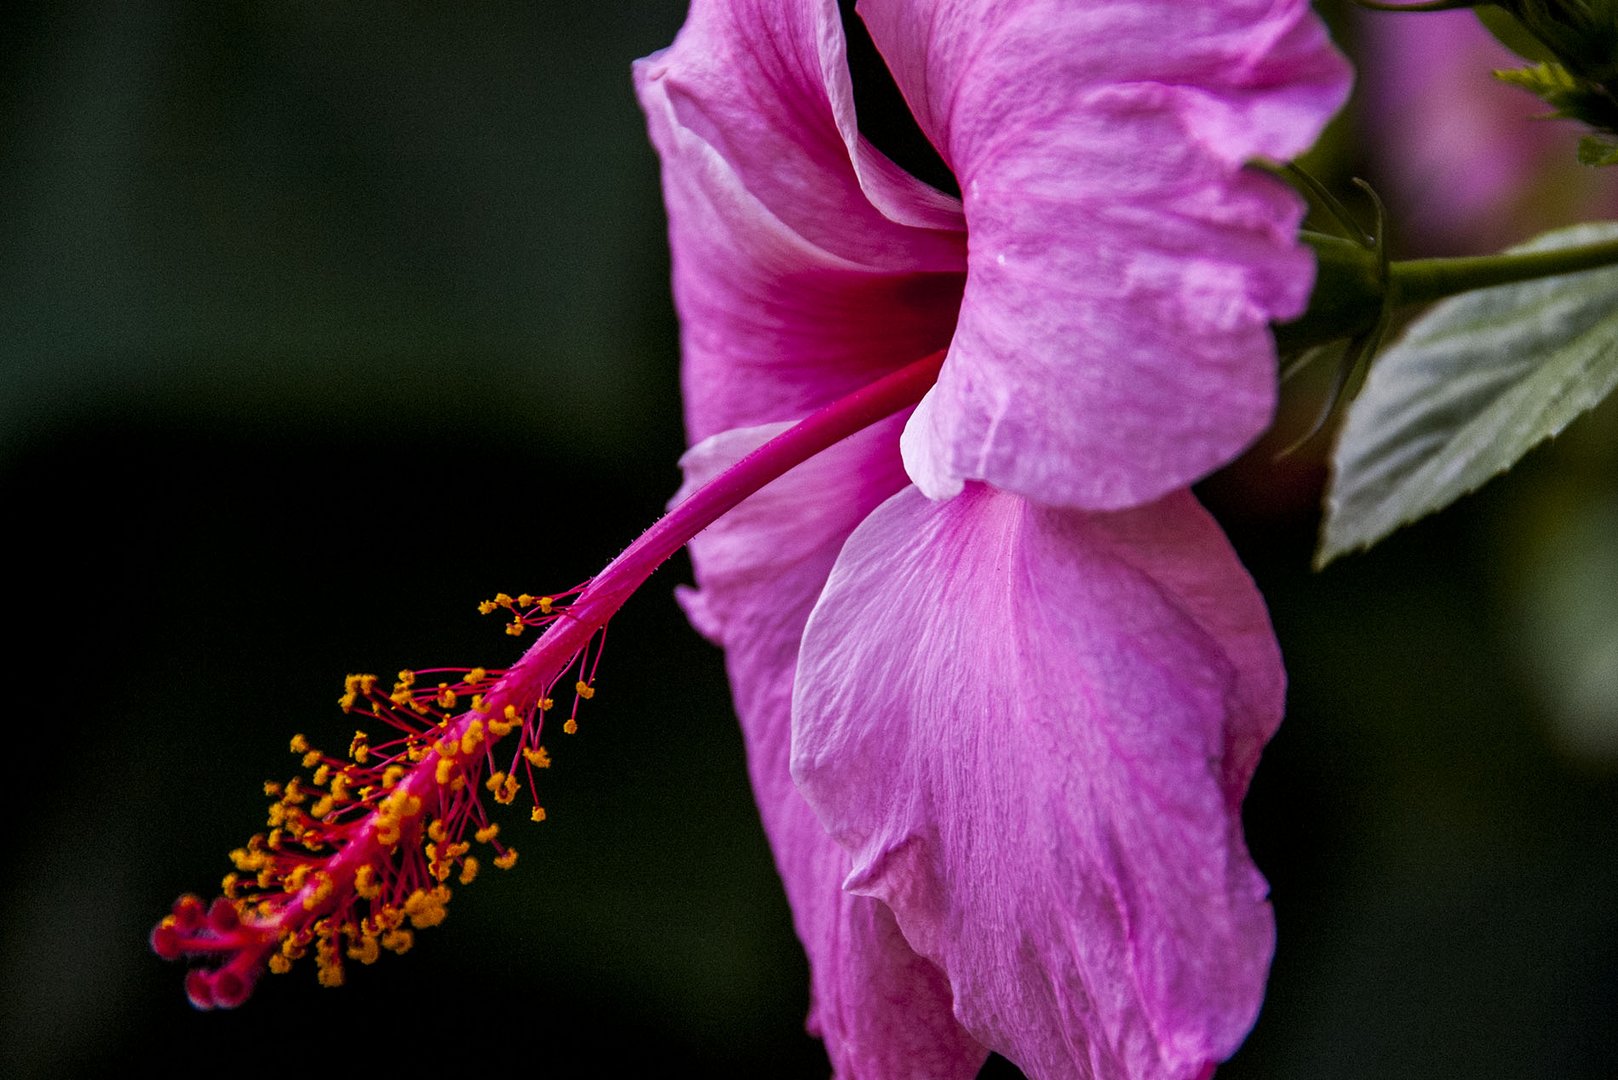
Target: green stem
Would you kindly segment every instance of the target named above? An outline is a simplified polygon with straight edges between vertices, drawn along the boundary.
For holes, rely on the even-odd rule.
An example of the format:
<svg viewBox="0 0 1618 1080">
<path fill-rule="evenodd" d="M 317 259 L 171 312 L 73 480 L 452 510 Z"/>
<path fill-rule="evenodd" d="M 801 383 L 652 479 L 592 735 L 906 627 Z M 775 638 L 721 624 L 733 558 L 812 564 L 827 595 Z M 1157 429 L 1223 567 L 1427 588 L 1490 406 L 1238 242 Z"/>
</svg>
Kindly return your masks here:
<svg viewBox="0 0 1618 1080">
<path fill-rule="evenodd" d="M 1529 253 L 1506 253 L 1476 257 L 1434 258 L 1393 262 L 1390 268 L 1390 294 L 1394 305 L 1427 303 L 1478 289 L 1593 269 L 1618 263 L 1618 238 L 1582 247 Z"/>
</svg>

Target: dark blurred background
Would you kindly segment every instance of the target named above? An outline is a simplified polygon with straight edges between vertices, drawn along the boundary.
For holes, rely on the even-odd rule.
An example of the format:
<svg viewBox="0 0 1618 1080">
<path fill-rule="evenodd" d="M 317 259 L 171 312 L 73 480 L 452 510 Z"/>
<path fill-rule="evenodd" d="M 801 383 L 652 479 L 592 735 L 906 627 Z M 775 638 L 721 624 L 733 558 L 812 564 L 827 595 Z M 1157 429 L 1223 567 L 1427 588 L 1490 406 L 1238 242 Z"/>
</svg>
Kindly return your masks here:
<svg viewBox="0 0 1618 1080">
<path fill-rule="evenodd" d="M 11 702 L 0 871 L 0 1076 L 97 1076 L 147 1064 L 174 1074 L 282 1075 L 301 1066 L 513 1069 L 562 1077 L 691 1070 L 710 1076 L 822 1077 L 825 1056 L 802 1032 L 807 976 L 748 792 L 719 655 L 687 628 L 669 592 L 689 571 L 677 561 L 614 622 L 598 697 L 544 779 L 548 823 L 517 828 L 520 866 L 459 891 L 446 924 L 332 992 L 300 966 L 233 1013 L 196 1014 L 145 936 L 180 891 L 213 892 L 230 850 L 260 826 L 263 779 L 291 775 L 291 733 L 332 744 L 352 729 L 333 704 L 346 671 L 509 661 L 513 644 L 473 606 L 496 591 L 553 591 L 586 577 L 654 518 L 678 482 L 677 352 L 656 168 L 629 86 L 628 63 L 673 39 L 684 4 L 486 5 L 449 10 L 286 2 L 161 6 L 8 4 L 0 18 L 0 487 L 10 548 Z M 1324 441 L 1275 463 L 1287 431 L 1204 488 L 1267 592 L 1293 678 L 1290 716 L 1261 767 L 1247 810 L 1250 845 L 1272 883 L 1281 939 L 1265 1012 L 1225 1077 L 1611 1077 L 1618 1049 L 1618 415 L 1610 404 L 1476 497 L 1318 575 L 1308 570 Z M 1364 108 L 1337 126 L 1313 162 L 1329 184 L 1359 173 L 1396 188 L 1389 161 L 1366 148 Z M 1316 403 L 1307 380 L 1292 393 L 1281 426 L 1295 433 Z M 1481 75 L 1476 93 L 1536 111 Z M 1543 167 L 1570 163 L 1572 136 Z M 1359 25 L 1336 21 L 1351 51 Z"/>
</svg>

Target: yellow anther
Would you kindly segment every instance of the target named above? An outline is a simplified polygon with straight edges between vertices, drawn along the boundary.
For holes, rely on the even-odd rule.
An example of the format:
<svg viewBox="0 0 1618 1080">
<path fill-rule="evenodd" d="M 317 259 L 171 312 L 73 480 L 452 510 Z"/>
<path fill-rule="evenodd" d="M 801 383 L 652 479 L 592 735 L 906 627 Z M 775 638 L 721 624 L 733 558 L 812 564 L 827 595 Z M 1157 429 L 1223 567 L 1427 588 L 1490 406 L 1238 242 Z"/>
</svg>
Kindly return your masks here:
<svg viewBox="0 0 1618 1080">
<path fill-rule="evenodd" d="M 310 893 L 303 898 L 302 903 L 305 910 L 313 910 L 328 900 L 334 891 L 335 885 L 332 879 L 326 873 L 318 872 L 313 875 L 313 887 Z"/>
<path fill-rule="evenodd" d="M 509 805 L 514 802 L 518 789 L 518 779 L 514 776 L 507 776 L 500 790 L 495 793 L 496 802 L 505 805 Z"/>
<path fill-rule="evenodd" d="M 549 596 L 543 596 L 538 599 L 539 607 L 542 613 L 547 615 L 551 613 L 553 605 L 553 598 Z"/>
<path fill-rule="evenodd" d="M 329 794 L 320 798 L 311 808 L 310 812 L 312 816 L 318 819 L 322 819 L 329 815 L 335 807 L 335 801 Z"/>
<path fill-rule="evenodd" d="M 548 768 L 551 764 L 551 760 L 545 748 L 539 747 L 535 748 L 524 748 L 522 754 L 525 760 L 532 766 L 538 768 Z"/>
<path fill-rule="evenodd" d="M 312 783 L 318 787 L 324 787 L 328 782 L 331 775 L 330 765 L 322 764 L 316 770 L 312 777 Z"/>
<path fill-rule="evenodd" d="M 409 669 L 402 669 L 398 674 L 396 688 L 408 688 L 413 686 L 416 680 L 416 676 L 415 672 Z"/>
<path fill-rule="evenodd" d="M 480 602 L 477 606 L 478 612 L 483 615 L 491 614 L 499 606 L 492 601 L 485 600 Z"/>
<path fill-rule="evenodd" d="M 494 602 L 500 606 L 510 608 L 513 603 L 513 598 L 507 594 L 500 592 L 495 595 Z"/>
<path fill-rule="evenodd" d="M 296 866 L 291 873 L 287 875 L 285 880 L 286 892 L 293 893 L 301 890 L 311 871 L 308 864 Z"/>
<path fill-rule="evenodd" d="M 404 776 L 407 770 L 403 766 L 397 765 L 390 765 L 384 770 L 382 784 L 384 791 L 394 788 Z"/>
<path fill-rule="evenodd" d="M 264 796 L 273 798 L 280 796 L 282 792 L 282 785 L 273 781 L 266 781 L 263 786 Z"/>
<path fill-rule="evenodd" d="M 485 713 L 489 710 L 483 694 L 475 694 L 472 699 L 471 706 L 472 711 L 480 713 Z"/>
<path fill-rule="evenodd" d="M 435 843 L 443 843 L 447 838 L 447 829 L 442 819 L 434 819 L 429 825 L 427 832 L 428 837 Z"/>
<path fill-rule="evenodd" d="M 291 970 L 292 966 L 292 962 L 286 957 L 278 953 L 271 956 L 268 962 L 268 968 L 272 974 L 285 974 Z"/>
<path fill-rule="evenodd" d="M 554 707 L 554 700 L 549 697 L 545 697 L 536 702 L 536 707 L 541 711 L 548 711 Z"/>
<path fill-rule="evenodd" d="M 437 706 L 444 709 L 451 709 L 456 705 L 458 698 L 456 693 L 450 688 L 448 683 L 439 683 L 438 688 L 439 692 L 436 699 Z"/>
<path fill-rule="evenodd" d="M 491 792 L 497 792 L 500 788 L 506 778 L 506 774 L 502 771 L 497 770 L 491 774 L 485 782 L 486 789 Z"/>
<path fill-rule="evenodd" d="M 374 936 L 365 936 L 350 946 L 347 951 L 347 957 L 366 965 L 374 964 L 379 957 L 380 950 L 378 939 Z"/>
<path fill-rule="evenodd" d="M 519 714 L 514 704 L 509 704 L 505 706 L 502 715 L 506 723 L 514 724 L 519 722 Z"/>
<path fill-rule="evenodd" d="M 355 891 L 361 899 L 371 900 L 380 895 L 381 887 L 377 879 L 375 868 L 369 864 L 361 866 L 356 872 L 355 879 Z"/>
<path fill-rule="evenodd" d="M 333 777 L 331 785 L 331 796 L 335 802 L 344 802 L 348 797 L 348 787 L 351 782 L 349 775 L 340 773 Z"/>
<path fill-rule="evenodd" d="M 362 730 L 356 730 L 348 751 L 350 757 L 358 764 L 365 764 L 370 752 L 367 733 Z"/>
<path fill-rule="evenodd" d="M 482 720 L 472 720 L 461 737 L 459 745 L 461 754 L 465 756 L 471 756 L 483 742 L 485 729 Z"/>
<path fill-rule="evenodd" d="M 371 674 L 364 674 L 360 676 L 360 688 L 363 693 L 370 694 L 374 689 L 376 684 L 379 680 L 377 675 Z"/>
<path fill-rule="evenodd" d="M 282 828 L 273 828 L 270 832 L 266 840 L 266 846 L 273 851 L 281 851 L 284 833 Z"/>
<path fill-rule="evenodd" d="M 310 748 L 309 743 L 303 734 L 295 734 L 290 741 L 290 751 L 295 754 L 305 754 Z"/>
<path fill-rule="evenodd" d="M 450 785 L 450 792 L 458 792 L 462 790 L 466 787 L 466 778 L 464 774 L 458 774 L 453 779 Z"/>
<path fill-rule="evenodd" d="M 563 728 L 564 733 L 569 735 L 576 734 L 578 727 L 577 720 L 570 716 L 564 723 Z"/>
<path fill-rule="evenodd" d="M 463 861 L 458 881 L 461 885 L 470 885 L 475 879 L 479 869 L 479 863 L 477 859 L 469 856 Z"/>
<path fill-rule="evenodd" d="M 535 823 L 539 823 L 545 821 L 547 816 L 546 812 L 544 808 L 536 805 L 531 811 L 530 820 Z"/>
<path fill-rule="evenodd" d="M 455 760 L 446 757 L 439 760 L 436 767 L 435 778 L 436 783 L 440 785 L 447 785 L 452 777 L 455 767 Z"/>
<path fill-rule="evenodd" d="M 525 626 L 520 617 L 505 625 L 505 633 L 510 636 L 519 636 L 524 632 Z"/>
<path fill-rule="evenodd" d="M 588 700 L 595 696 L 595 688 L 585 681 L 581 680 L 576 683 L 575 690 L 579 697 Z"/>
<path fill-rule="evenodd" d="M 452 758 L 458 754 L 460 745 L 459 740 L 452 738 L 445 738 L 434 743 L 433 748 L 442 758 Z"/>
<path fill-rule="evenodd" d="M 532 606 L 535 602 L 537 598 L 530 594 L 524 593 L 516 597 L 516 602 L 519 606 L 524 607 Z"/>
<path fill-rule="evenodd" d="M 508 848 L 505 853 L 495 858 L 492 863 L 503 870 L 509 870 L 517 861 L 518 853 L 515 848 Z"/>
<path fill-rule="evenodd" d="M 406 929 L 397 929 L 385 933 L 381 938 L 382 947 L 397 954 L 401 955 L 409 951 L 413 944 L 413 933 Z"/>
<path fill-rule="evenodd" d="M 306 768 L 312 768 L 321 762 L 323 756 L 319 750 L 311 749 L 302 757 L 302 765 Z"/>
<path fill-rule="evenodd" d="M 482 843 L 489 843 L 499 832 L 499 828 L 498 824 L 491 823 L 490 825 L 476 831 L 474 835 L 477 842 Z"/>
<path fill-rule="evenodd" d="M 488 732 L 496 738 L 503 738 L 513 730 L 513 724 L 497 720 L 491 719 L 488 723 Z"/>
<path fill-rule="evenodd" d="M 487 669 L 480 667 L 475 667 L 468 672 L 464 680 L 467 686 L 474 686 L 483 681 L 487 678 Z"/>
<path fill-rule="evenodd" d="M 238 848 L 230 852 L 229 857 L 236 869 L 242 872 L 255 872 L 263 868 L 268 858 L 261 852 L 249 850 L 245 848 Z"/>
<path fill-rule="evenodd" d="M 416 929 L 423 929 L 438 925 L 447 917 L 446 905 L 452 893 L 446 886 L 440 885 L 429 891 L 418 889 L 409 896 L 403 905 L 404 912 Z"/>
<path fill-rule="evenodd" d="M 221 887 L 221 891 L 226 898 L 233 901 L 239 898 L 236 895 L 239 884 L 239 875 L 234 872 L 226 874 L 222 880 Z"/>
</svg>

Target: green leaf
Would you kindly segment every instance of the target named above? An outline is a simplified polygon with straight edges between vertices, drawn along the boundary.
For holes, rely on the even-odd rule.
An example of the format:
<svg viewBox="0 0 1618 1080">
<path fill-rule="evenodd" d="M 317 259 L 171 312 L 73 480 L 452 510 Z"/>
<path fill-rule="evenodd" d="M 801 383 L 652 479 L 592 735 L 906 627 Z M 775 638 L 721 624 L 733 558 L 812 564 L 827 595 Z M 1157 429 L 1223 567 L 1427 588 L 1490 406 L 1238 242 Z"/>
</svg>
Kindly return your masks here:
<svg viewBox="0 0 1618 1080">
<path fill-rule="evenodd" d="M 1352 403 L 1336 450 L 1317 567 L 1347 552 L 1372 545 L 1396 529 L 1445 506 L 1510 467 L 1535 444 L 1560 432 L 1572 419 L 1595 405 L 1618 384 L 1618 266 L 1475 291 L 1440 303 L 1410 326 L 1401 340 L 1374 363 L 1361 395 Z M 1593 223 L 1557 230 L 1510 251 L 1521 253 L 1576 247 L 1618 238 L 1618 223 Z"/>
<path fill-rule="evenodd" d="M 1495 71 L 1494 76 L 1501 81 L 1520 87 L 1538 96 L 1554 109 L 1553 116 L 1578 120 L 1599 130 L 1613 131 L 1618 122 L 1610 92 L 1600 84 L 1572 73 L 1560 63 L 1550 62 L 1522 68 Z"/>
<path fill-rule="evenodd" d="M 1595 136 L 1586 136 L 1581 139 L 1578 149 L 1578 158 L 1581 163 L 1590 166 L 1601 167 L 1618 165 L 1618 142 Z"/>
</svg>

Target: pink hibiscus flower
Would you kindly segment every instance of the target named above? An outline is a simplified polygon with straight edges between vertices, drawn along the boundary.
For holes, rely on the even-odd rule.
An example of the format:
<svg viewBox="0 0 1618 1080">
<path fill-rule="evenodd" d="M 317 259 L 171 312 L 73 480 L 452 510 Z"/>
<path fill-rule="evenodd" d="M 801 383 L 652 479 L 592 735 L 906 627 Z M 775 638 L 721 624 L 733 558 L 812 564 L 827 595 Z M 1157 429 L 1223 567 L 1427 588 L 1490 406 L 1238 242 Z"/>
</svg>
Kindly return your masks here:
<svg viewBox="0 0 1618 1080">
<path fill-rule="evenodd" d="M 1274 936 L 1265 883 L 1246 853 L 1238 811 L 1255 764 L 1282 713 L 1283 669 L 1262 602 L 1223 537 L 1184 486 L 1235 456 L 1270 422 L 1276 377 L 1269 324 L 1301 312 L 1313 266 L 1295 240 L 1300 204 L 1282 184 L 1244 164 L 1303 151 L 1346 95 L 1348 73 L 1303 0 L 864 0 L 859 10 L 916 118 L 960 184 L 958 201 L 904 174 L 860 136 L 834 0 L 697 0 L 674 46 L 637 64 L 636 82 L 663 165 L 685 358 L 688 492 L 803 415 L 917 359 L 948 348 L 937 382 L 917 407 L 843 441 L 750 498 L 691 543 L 700 589 L 682 596 L 695 625 L 725 648 L 755 791 L 813 973 L 811 1024 L 843 1077 L 972 1077 L 992 1047 L 1034 1076 L 1193 1077 L 1233 1053 L 1261 1002 Z"/>
</svg>

